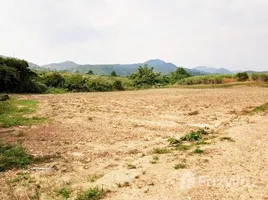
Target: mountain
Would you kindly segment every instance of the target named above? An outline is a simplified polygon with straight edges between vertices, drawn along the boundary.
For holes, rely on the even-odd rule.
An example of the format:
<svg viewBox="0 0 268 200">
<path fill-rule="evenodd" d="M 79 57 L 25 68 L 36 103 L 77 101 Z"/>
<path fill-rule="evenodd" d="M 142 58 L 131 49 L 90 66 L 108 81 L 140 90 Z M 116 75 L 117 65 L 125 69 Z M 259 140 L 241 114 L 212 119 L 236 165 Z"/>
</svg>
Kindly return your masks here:
<svg viewBox="0 0 268 200">
<path fill-rule="evenodd" d="M 79 66 L 79 64 L 74 63 L 76 62 L 68 61 L 64 61 L 66 62 L 57 63 L 53 63 L 41 66 L 41 67 L 53 70 L 66 70 L 71 69 L 77 66 Z"/>
<path fill-rule="evenodd" d="M 233 74 L 232 72 L 227 69 L 223 68 L 205 67 L 207 66 L 200 66 L 193 68 L 193 69 L 203 72 L 210 74 Z"/>
<path fill-rule="evenodd" d="M 46 68 L 53 70 L 64 71 L 73 72 L 86 73 L 91 70 L 94 74 L 99 75 L 107 75 L 111 74 L 112 71 L 115 71 L 118 75 L 125 76 L 135 72 L 139 66 L 142 66 L 147 65 L 151 67 L 154 67 L 154 71 L 156 72 L 160 72 L 163 74 L 168 74 L 176 70 L 177 66 L 171 63 L 169 63 L 159 59 L 152 59 L 142 63 L 128 64 L 101 64 L 91 65 L 93 64 L 80 65 L 70 61 L 68 61 L 61 63 L 54 63 L 46 65 L 40 66 Z M 201 75 L 206 74 L 205 72 L 201 72 L 197 70 L 186 69 L 186 71 L 193 75 Z"/>
</svg>

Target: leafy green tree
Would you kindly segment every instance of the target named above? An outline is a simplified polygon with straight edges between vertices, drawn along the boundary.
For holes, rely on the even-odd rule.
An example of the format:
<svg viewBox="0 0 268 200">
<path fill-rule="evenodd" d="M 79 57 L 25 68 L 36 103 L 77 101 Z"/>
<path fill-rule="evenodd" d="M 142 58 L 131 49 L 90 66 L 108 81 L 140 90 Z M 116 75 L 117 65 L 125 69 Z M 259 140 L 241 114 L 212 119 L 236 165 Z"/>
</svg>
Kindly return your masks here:
<svg viewBox="0 0 268 200">
<path fill-rule="evenodd" d="M 37 74 L 33 72 L 29 69 L 28 63 L 26 61 L 13 58 L 6 58 L 0 57 L 0 83 L 1 87 L 0 88 L 0 92 L 35 92 L 36 88 L 36 84 L 35 79 L 36 81 Z"/>
<path fill-rule="evenodd" d="M 117 75 L 115 71 L 113 71 L 111 72 L 111 76 L 112 76 L 116 77 Z"/>
<path fill-rule="evenodd" d="M 154 85 L 160 82 L 161 73 L 157 73 L 152 70 L 155 68 L 151 67 L 147 67 L 149 66 L 147 65 L 143 66 L 139 66 L 136 72 L 130 75 L 130 78 L 134 81 L 135 85 L 140 86 L 145 86 Z"/>
<path fill-rule="evenodd" d="M 43 78 L 44 79 L 44 83 L 49 87 L 62 87 L 64 85 L 65 81 L 64 77 L 59 73 L 58 72 L 54 72 L 54 73 L 48 75 Z"/>
<path fill-rule="evenodd" d="M 86 73 L 89 75 L 94 75 L 93 71 L 91 70 L 90 70 Z"/>
<path fill-rule="evenodd" d="M 171 73 L 170 78 L 170 83 L 174 84 L 175 83 L 183 79 L 191 76 L 183 67 L 179 67 L 176 71 Z"/>
<path fill-rule="evenodd" d="M 245 81 L 249 79 L 249 77 L 247 73 L 245 72 L 239 72 L 241 73 L 237 73 L 236 76 L 238 81 Z"/>
</svg>

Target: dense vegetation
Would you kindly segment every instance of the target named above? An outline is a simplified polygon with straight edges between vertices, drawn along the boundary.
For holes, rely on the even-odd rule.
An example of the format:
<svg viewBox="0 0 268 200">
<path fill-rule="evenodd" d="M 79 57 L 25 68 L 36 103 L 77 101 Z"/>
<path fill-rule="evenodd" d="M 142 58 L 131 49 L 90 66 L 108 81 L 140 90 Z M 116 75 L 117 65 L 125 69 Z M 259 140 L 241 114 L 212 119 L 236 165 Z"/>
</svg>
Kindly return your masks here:
<svg viewBox="0 0 268 200">
<path fill-rule="evenodd" d="M 173 72 L 167 75 L 162 75 L 161 73 L 155 72 L 153 68 L 147 65 L 139 66 L 135 72 L 128 76 L 118 76 L 114 70 L 107 76 L 94 75 L 92 69 L 83 74 L 77 73 L 42 71 L 38 71 L 34 72 L 30 70 L 27 61 L 10 58 L 4 58 L 0 57 L 0 92 L 31 93 L 52 93 L 75 92 L 109 91 L 120 90 L 129 90 L 142 88 L 157 87 L 176 84 L 186 85 L 207 84 L 219 84 L 240 81 L 248 81 L 246 80 L 268 82 L 268 74 L 264 73 L 254 73 L 249 76 L 246 72 L 239 73 L 235 75 L 213 75 L 193 76 L 188 73 L 184 68 L 180 67 Z"/>
</svg>

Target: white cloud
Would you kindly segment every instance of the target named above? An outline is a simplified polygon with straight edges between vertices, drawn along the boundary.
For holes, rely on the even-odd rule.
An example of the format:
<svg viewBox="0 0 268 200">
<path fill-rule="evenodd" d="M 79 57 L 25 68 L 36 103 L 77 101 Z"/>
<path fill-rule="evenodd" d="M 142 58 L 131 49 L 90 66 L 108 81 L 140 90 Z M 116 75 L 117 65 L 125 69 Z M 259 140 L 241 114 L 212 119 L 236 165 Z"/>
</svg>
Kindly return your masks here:
<svg viewBox="0 0 268 200">
<path fill-rule="evenodd" d="M 205 65 L 219 67 L 225 67 L 233 69 L 249 69 L 268 70 L 266 63 L 266 56 L 268 52 L 268 12 L 268 1 L 264 0 L 180 0 L 58 0 L 0 0 L 2 10 L 0 16 L 0 54 L 20 57 L 41 64 L 52 62 L 58 62 L 66 60 L 73 60 L 79 63 L 124 63 L 141 62 L 151 58 L 160 58 L 187 67 L 193 67 L 197 65 Z"/>
</svg>

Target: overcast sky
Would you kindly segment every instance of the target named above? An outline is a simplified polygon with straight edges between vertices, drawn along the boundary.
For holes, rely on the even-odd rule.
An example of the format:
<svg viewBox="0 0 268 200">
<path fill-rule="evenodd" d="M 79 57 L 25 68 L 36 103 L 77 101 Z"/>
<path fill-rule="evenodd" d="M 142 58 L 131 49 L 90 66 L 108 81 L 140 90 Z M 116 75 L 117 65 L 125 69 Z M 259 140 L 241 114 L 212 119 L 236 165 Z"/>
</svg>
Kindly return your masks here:
<svg viewBox="0 0 268 200">
<path fill-rule="evenodd" d="M 0 0 L 1 9 L 0 16 L 0 55 L 20 57 L 38 64 L 46 64 L 52 62 L 58 62 L 70 60 L 83 64 L 89 63 L 93 64 L 98 63 L 129 63 L 142 62 L 152 58 L 159 58 L 177 65 L 191 68 L 197 66 L 223 67 L 235 70 L 242 69 L 268 70 L 268 0 Z"/>
</svg>

